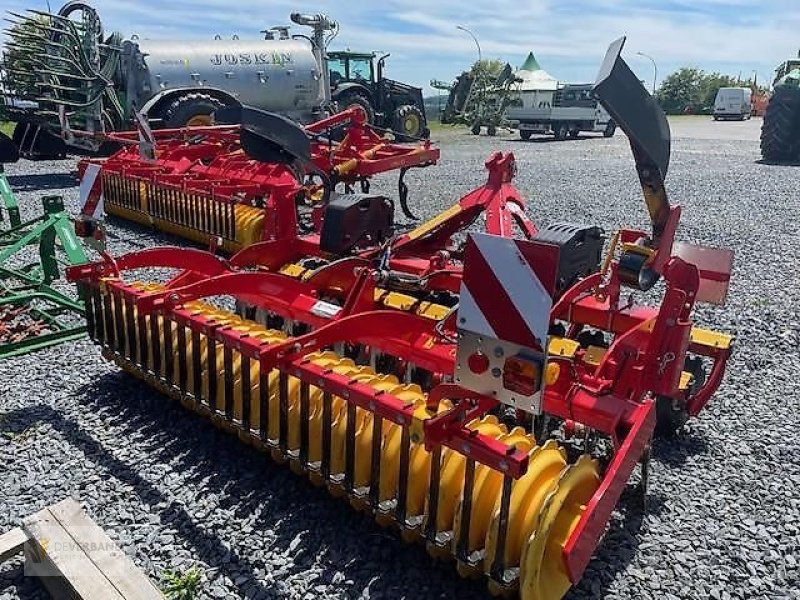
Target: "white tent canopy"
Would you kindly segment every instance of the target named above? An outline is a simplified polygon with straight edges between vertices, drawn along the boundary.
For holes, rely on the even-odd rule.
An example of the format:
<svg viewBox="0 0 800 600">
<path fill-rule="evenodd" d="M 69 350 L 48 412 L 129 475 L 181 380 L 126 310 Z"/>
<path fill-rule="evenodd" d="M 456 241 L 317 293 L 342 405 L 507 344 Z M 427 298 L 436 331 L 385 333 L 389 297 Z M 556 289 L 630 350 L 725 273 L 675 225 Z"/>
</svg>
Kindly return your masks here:
<svg viewBox="0 0 800 600">
<path fill-rule="evenodd" d="M 518 89 L 523 92 L 528 91 L 555 91 L 558 87 L 558 80 L 541 68 L 531 51 L 524 63 L 516 73 L 516 77 L 521 80 Z"/>
</svg>

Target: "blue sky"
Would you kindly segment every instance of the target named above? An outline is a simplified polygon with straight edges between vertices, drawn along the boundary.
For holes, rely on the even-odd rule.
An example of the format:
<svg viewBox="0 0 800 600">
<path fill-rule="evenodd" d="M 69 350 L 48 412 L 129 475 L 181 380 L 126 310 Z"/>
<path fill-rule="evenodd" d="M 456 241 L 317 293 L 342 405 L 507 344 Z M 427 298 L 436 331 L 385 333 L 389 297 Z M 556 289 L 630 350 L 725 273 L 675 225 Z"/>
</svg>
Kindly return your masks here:
<svg viewBox="0 0 800 600">
<path fill-rule="evenodd" d="M 746 77 L 757 71 L 761 82 L 769 79 L 777 63 L 796 54 L 800 45 L 800 2 L 793 0 L 381 0 L 370 2 L 271 0 L 256 2 L 221 0 L 95 0 L 92 4 L 99 10 L 106 28 L 150 38 L 210 38 L 215 34 L 257 38 L 259 30 L 289 22 L 289 12 L 325 12 L 340 22 L 341 31 L 331 48 L 391 52 L 389 75 L 426 88 L 431 78 L 449 80 L 475 60 L 477 52 L 473 39 L 455 27 L 458 23 L 471 29 L 479 39 L 485 58 L 501 58 L 518 67 L 532 49 L 541 65 L 561 81 L 592 81 L 609 41 L 627 34 L 626 59 L 643 80 L 653 81 L 652 63 L 636 54 L 638 50 L 656 58 L 660 78 L 680 66 L 693 66 Z M 47 7 L 43 0 L 6 0 L 2 3 L 11 10 Z M 56 0 L 50 1 L 54 10 L 61 4 Z"/>
</svg>

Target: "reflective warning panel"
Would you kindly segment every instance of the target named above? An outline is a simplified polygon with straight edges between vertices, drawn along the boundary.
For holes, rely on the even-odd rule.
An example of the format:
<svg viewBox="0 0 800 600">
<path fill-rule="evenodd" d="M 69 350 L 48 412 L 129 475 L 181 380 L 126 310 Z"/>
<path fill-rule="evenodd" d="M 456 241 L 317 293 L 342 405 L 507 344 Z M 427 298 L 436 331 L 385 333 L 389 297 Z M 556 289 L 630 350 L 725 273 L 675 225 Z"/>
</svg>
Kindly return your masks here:
<svg viewBox="0 0 800 600">
<path fill-rule="evenodd" d="M 458 334 L 456 383 L 468 389 L 496 398 L 502 403 L 532 413 L 541 413 L 541 394 L 544 384 L 547 339 L 552 298 L 540 281 L 528 259 L 533 243 L 485 234 L 470 234 L 466 246 L 464 272 L 458 312 Z"/>
</svg>

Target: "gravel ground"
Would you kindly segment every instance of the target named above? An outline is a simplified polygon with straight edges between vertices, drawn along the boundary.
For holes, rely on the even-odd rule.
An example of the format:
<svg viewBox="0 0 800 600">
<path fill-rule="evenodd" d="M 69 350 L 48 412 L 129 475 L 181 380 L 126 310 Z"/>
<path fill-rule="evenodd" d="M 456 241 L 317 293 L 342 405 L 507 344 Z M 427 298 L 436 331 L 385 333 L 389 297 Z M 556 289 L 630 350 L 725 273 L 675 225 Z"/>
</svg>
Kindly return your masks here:
<svg viewBox="0 0 800 600">
<path fill-rule="evenodd" d="M 0 533 L 19 524 L 23 517 L 69 495 L 78 497 L 89 513 L 153 579 L 166 569 L 198 566 L 204 571 L 203 598 L 489 598 L 482 582 L 461 581 L 451 565 L 434 565 L 422 548 L 404 545 L 392 534 L 310 484 L 105 364 L 96 348 L 86 341 L 0 362 Z M 593 562 L 570 598 L 800 598 L 800 441 L 800 406 L 795 384 L 800 368 L 800 306 L 794 269 L 800 262 L 800 169 L 759 164 L 757 143 L 747 139 L 692 139 L 691 127 L 683 122 L 674 143 L 668 186 L 672 200 L 685 206 L 680 239 L 735 249 L 736 265 L 728 306 L 720 309 L 701 308 L 702 324 L 737 334 L 736 350 L 723 386 L 706 411 L 675 440 L 656 443 L 648 514 L 641 513 L 632 494 L 627 494 Z M 439 131 L 443 153 L 441 166 L 409 174 L 416 211 L 427 217 L 484 180 L 483 162 L 493 149 L 512 150 L 518 158 L 518 186 L 530 200 L 529 211 L 540 224 L 564 219 L 601 225 L 608 231 L 621 224 L 646 227 L 646 216 L 625 137 L 589 138 L 560 143 L 481 138 Z M 27 210 L 34 210 L 43 191 L 64 194 L 74 211 L 77 193 L 67 163 L 21 163 L 9 168 L 10 180 Z M 0 599 L 45 597 L 38 584 L 23 577 L 20 559 L 0 565 Z M 134 226 L 112 227 L 112 249 L 118 253 L 167 240 Z"/>
</svg>

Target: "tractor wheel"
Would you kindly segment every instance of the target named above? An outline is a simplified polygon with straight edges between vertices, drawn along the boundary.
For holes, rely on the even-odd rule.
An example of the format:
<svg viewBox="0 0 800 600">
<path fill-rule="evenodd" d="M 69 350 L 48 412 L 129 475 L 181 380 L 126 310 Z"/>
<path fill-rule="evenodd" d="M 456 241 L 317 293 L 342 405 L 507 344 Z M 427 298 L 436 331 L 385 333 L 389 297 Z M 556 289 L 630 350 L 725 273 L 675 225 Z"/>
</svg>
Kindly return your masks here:
<svg viewBox="0 0 800 600">
<path fill-rule="evenodd" d="M 796 160 L 800 152 L 800 88 L 783 85 L 777 87 L 767 107 L 762 126 L 761 137 L 761 150 L 762 156 L 765 160 L 779 162 Z"/>
<path fill-rule="evenodd" d="M 487 126 L 487 135 L 491 137 L 493 137 L 497 135 L 497 131 L 496 126 L 492 125 L 488 125 L 490 126 Z"/>
<path fill-rule="evenodd" d="M 564 123 L 558 123 L 555 128 L 555 139 L 559 141 L 566 140 L 569 132 L 569 128 L 568 124 Z"/>
<path fill-rule="evenodd" d="M 605 138 L 609 138 L 613 137 L 616 131 L 616 125 L 614 121 L 609 121 L 606 126 L 605 130 L 603 131 L 603 135 Z"/>
<path fill-rule="evenodd" d="M 659 437 L 668 437 L 673 435 L 686 424 L 689 416 L 685 404 L 667 396 L 657 396 L 656 401 L 656 421 L 655 434 Z M 687 396 L 692 396 L 704 385 L 707 377 L 706 370 L 701 359 L 697 357 L 686 357 L 684 371 L 693 374 L 693 380 L 687 392 Z"/>
<path fill-rule="evenodd" d="M 474 135 L 480 135 L 481 131 L 481 127 L 480 122 L 475 122 L 471 127 L 470 132 Z"/>
<path fill-rule="evenodd" d="M 341 112 L 353 106 L 359 106 L 366 112 L 368 124 L 375 124 L 375 112 L 369 99 L 366 95 L 358 91 L 344 92 L 337 100 L 337 103 Z"/>
<path fill-rule="evenodd" d="M 521 139 L 526 141 L 530 139 L 532 135 L 532 132 L 528 130 L 520 130 L 519 133 L 520 133 L 520 137 Z"/>
<path fill-rule="evenodd" d="M 415 141 L 421 138 L 425 137 L 425 117 L 420 108 L 414 105 L 402 105 L 394 113 L 392 122 L 392 126 L 397 140 L 403 142 Z"/>
<path fill-rule="evenodd" d="M 224 105 L 221 101 L 206 94 L 191 93 L 178 98 L 170 104 L 164 113 L 163 125 L 168 129 L 188 127 L 208 126 L 212 124 L 212 113 Z"/>
</svg>

